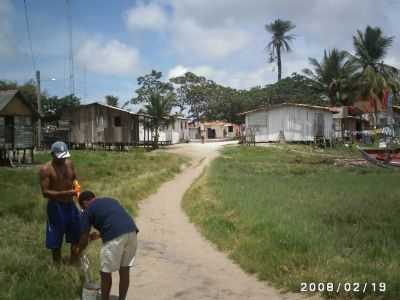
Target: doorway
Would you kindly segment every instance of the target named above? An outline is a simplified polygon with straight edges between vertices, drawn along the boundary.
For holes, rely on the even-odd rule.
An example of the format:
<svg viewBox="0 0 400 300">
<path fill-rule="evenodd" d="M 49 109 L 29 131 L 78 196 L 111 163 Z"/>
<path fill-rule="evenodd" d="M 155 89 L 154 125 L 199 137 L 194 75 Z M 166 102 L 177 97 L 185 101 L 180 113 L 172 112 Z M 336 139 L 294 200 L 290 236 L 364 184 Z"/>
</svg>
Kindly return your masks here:
<svg viewBox="0 0 400 300">
<path fill-rule="evenodd" d="M 215 139 L 216 137 L 216 133 L 215 129 L 209 128 L 207 128 L 207 135 L 208 139 Z"/>
</svg>

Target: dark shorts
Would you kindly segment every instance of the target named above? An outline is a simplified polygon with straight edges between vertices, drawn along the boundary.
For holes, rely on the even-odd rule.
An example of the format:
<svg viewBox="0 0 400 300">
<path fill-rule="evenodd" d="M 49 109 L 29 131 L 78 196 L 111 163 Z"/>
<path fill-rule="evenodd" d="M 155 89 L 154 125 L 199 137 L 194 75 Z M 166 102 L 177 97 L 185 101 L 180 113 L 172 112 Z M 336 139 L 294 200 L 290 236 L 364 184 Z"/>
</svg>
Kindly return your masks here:
<svg viewBox="0 0 400 300">
<path fill-rule="evenodd" d="M 46 247 L 50 249 L 57 249 L 61 248 L 63 239 L 65 233 L 67 243 L 71 243 L 75 244 L 79 242 L 80 236 L 80 215 L 79 211 L 74 203 L 63 203 L 56 201 L 49 200 L 47 204 L 47 217 L 48 215 L 46 230 Z"/>
</svg>

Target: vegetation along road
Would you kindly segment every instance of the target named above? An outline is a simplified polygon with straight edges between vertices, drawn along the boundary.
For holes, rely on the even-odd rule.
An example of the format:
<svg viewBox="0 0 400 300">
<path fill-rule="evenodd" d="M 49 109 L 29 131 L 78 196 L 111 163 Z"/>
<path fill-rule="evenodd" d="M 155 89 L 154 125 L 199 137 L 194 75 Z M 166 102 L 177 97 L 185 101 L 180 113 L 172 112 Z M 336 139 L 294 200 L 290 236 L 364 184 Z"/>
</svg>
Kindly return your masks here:
<svg viewBox="0 0 400 300">
<path fill-rule="evenodd" d="M 281 288 L 299 292 L 302 283 L 333 283 L 336 287 L 340 283 L 360 283 L 361 288 L 351 288 L 352 292 L 325 292 L 326 298 L 353 299 L 397 299 L 400 294 L 399 265 L 400 232 L 399 227 L 400 200 L 399 175 L 398 171 L 363 164 L 359 159 L 357 152 L 344 148 L 317 151 L 308 146 L 274 145 L 269 147 L 227 147 L 185 196 L 184 207 L 193 222 L 199 226 L 203 234 L 225 252 L 245 270 Z M 385 292 L 378 292 L 371 283 L 386 284 Z M 363 287 L 365 282 L 370 283 L 365 291 Z"/>
<path fill-rule="evenodd" d="M 290 293 L 281 295 L 280 291 L 244 272 L 235 264 L 202 237 L 193 224 L 190 223 L 181 206 L 184 193 L 201 173 L 210 160 L 217 156 L 218 152 L 224 143 L 207 143 L 205 144 L 191 144 L 174 146 L 172 152 L 189 155 L 194 159 L 193 164 L 173 180 L 161 186 L 157 193 L 140 203 L 140 213 L 136 220 L 141 231 L 139 235 L 139 246 L 137 256 L 136 266 L 131 274 L 131 287 L 128 299 L 149 300 L 172 299 L 193 300 L 207 299 L 238 300 L 249 299 L 254 300 L 303 299 L 303 295 Z M 117 295 L 117 284 L 113 284 L 114 290 L 114 295 Z M 114 276 L 113 282 L 118 282 L 118 276 Z"/>
</svg>

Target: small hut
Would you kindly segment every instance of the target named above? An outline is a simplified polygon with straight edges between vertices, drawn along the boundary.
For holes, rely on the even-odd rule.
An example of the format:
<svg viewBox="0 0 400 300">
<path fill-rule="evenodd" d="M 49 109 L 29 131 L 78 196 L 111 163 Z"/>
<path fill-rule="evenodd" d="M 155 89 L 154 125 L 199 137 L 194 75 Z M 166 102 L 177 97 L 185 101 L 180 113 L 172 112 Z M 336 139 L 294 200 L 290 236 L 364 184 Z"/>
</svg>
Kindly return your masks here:
<svg viewBox="0 0 400 300">
<path fill-rule="evenodd" d="M 11 164 L 14 162 L 20 162 L 24 163 L 28 162 L 27 151 L 29 151 L 30 162 L 33 163 L 34 135 L 34 123 L 38 118 L 39 116 L 37 112 L 18 90 L 9 90 L 5 91 L 0 91 L 0 164 Z"/>
<path fill-rule="evenodd" d="M 96 102 L 69 109 L 64 112 L 61 117 L 60 123 L 69 130 L 69 142 L 73 148 L 91 148 L 122 149 L 126 146 L 136 146 L 140 144 L 150 144 L 150 125 L 151 118 L 147 116 L 133 113 L 123 109 Z"/>
<path fill-rule="evenodd" d="M 333 115 L 329 108 L 304 104 L 285 103 L 265 107 L 242 113 L 245 117 L 245 127 L 246 135 L 253 135 L 256 142 L 278 142 L 282 141 L 291 142 L 312 142 L 318 140 L 331 141 L 333 134 Z"/>
</svg>

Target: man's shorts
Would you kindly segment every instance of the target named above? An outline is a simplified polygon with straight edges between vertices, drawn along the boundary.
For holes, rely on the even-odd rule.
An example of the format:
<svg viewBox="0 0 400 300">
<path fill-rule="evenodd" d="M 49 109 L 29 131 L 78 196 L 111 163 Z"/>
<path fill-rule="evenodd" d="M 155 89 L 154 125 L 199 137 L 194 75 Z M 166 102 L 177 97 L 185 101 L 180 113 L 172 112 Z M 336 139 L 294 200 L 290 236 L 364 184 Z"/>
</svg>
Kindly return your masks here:
<svg viewBox="0 0 400 300">
<path fill-rule="evenodd" d="M 47 204 L 47 215 L 48 217 L 46 229 L 46 247 L 50 249 L 58 249 L 62 247 L 63 238 L 65 233 L 67 243 L 71 243 L 75 244 L 79 242 L 81 229 L 80 220 L 80 215 L 79 211 L 74 202 L 66 203 L 58 202 L 60 201 L 49 200 Z"/>
<path fill-rule="evenodd" d="M 105 273 L 110 273 L 118 271 L 122 267 L 132 267 L 134 262 L 136 253 L 137 245 L 137 234 L 136 231 L 124 234 L 116 238 L 104 243 L 101 249 L 100 255 L 101 267 L 101 271 Z"/>
</svg>

